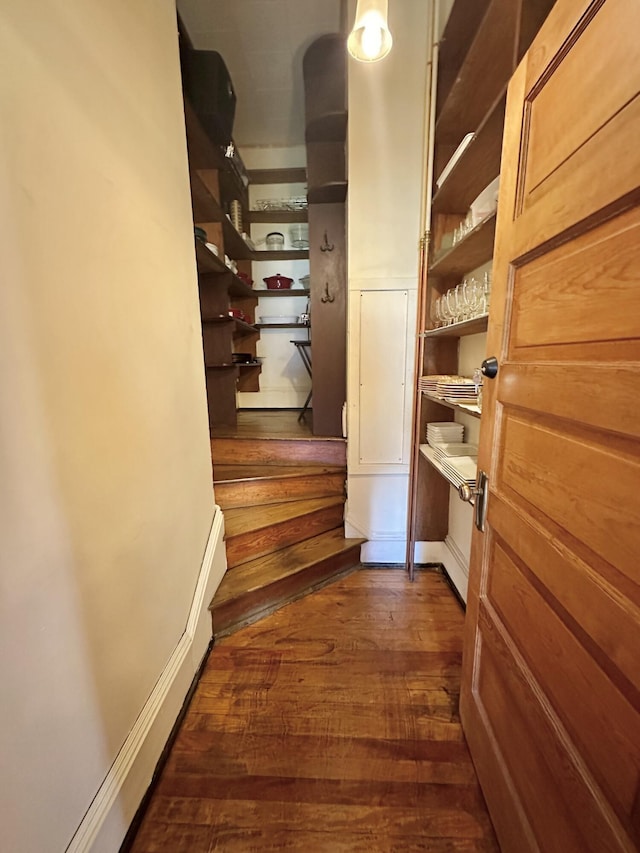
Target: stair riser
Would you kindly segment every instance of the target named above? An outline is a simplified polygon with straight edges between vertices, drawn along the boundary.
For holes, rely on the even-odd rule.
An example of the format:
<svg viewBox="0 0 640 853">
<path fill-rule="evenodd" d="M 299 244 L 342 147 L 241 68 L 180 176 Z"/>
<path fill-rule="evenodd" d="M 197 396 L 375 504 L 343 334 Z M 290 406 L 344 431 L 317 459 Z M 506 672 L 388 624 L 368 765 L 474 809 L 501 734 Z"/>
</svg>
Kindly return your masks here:
<svg viewBox="0 0 640 853">
<path fill-rule="evenodd" d="M 270 463 L 293 466 L 307 464 L 346 465 L 346 442 L 338 440 L 306 440 L 215 438 L 211 440 L 212 458 L 215 464 L 266 464 Z"/>
<path fill-rule="evenodd" d="M 339 504 L 289 519 L 259 530 L 251 531 L 229 538 L 226 543 L 227 562 L 230 569 L 256 558 L 261 557 L 324 532 L 341 527 L 343 523 L 343 505 Z"/>
<path fill-rule="evenodd" d="M 215 501 L 223 509 L 237 508 L 247 506 L 252 506 L 310 498 L 328 497 L 334 495 L 344 495 L 345 475 L 336 473 L 286 478 L 276 478 L 214 483 Z"/>
<path fill-rule="evenodd" d="M 330 580 L 335 579 L 359 566 L 360 544 L 308 567 L 294 575 L 278 580 L 268 586 L 249 592 L 238 598 L 216 607 L 214 598 L 212 610 L 213 633 L 215 638 L 228 634 L 272 612 Z"/>
</svg>

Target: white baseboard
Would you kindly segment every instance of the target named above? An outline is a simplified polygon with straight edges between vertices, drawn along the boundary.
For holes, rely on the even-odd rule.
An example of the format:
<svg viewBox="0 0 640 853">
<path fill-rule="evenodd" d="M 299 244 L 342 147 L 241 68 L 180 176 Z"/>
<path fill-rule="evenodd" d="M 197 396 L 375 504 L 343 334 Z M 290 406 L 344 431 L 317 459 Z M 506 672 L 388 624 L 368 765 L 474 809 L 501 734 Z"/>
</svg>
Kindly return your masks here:
<svg viewBox="0 0 640 853">
<path fill-rule="evenodd" d="M 375 540 L 365 542 L 361 547 L 361 554 L 360 559 L 362 563 L 369 564 L 406 564 L 406 542 L 399 540 Z"/>
<path fill-rule="evenodd" d="M 443 545 L 443 557 L 442 562 L 447 573 L 462 599 L 466 605 L 467 597 L 469 565 L 468 559 L 463 553 L 452 538 L 447 536 Z"/>
<path fill-rule="evenodd" d="M 416 542 L 414 554 L 416 564 L 440 562 L 465 603 L 467 599 L 468 573 L 468 561 L 453 539 L 447 535 L 445 541 L 437 542 Z"/>
<path fill-rule="evenodd" d="M 222 513 L 217 506 L 215 513 L 185 629 L 168 663 L 160 675 L 156 684 L 67 848 L 65 853 L 113 853 L 118 850 L 152 777 L 153 772 L 212 636 L 211 618 L 208 606 L 226 571 L 226 559 L 224 543 L 224 522 Z"/>
</svg>

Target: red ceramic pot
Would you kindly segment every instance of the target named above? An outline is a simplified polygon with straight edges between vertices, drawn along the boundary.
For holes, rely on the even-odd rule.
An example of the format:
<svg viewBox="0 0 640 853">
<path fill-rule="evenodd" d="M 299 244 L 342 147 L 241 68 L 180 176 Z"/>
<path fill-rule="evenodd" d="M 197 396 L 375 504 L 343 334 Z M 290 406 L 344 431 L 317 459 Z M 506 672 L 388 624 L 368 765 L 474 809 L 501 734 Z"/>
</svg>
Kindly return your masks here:
<svg viewBox="0 0 640 853">
<path fill-rule="evenodd" d="M 267 289 L 290 289 L 294 280 L 278 273 L 263 279 L 267 285 Z"/>
</svg>

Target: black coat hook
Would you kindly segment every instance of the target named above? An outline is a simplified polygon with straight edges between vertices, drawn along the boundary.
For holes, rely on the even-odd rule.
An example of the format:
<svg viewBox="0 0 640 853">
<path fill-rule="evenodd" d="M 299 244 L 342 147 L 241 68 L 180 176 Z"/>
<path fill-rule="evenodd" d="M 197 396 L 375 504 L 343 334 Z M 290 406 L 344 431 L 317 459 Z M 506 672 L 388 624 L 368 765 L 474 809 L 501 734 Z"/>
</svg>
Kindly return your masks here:
<svg viewBox="0 0 640 853">
<path fill-rule="evenodd" d="M 324 241 L 320 248 L 321 252 L 330 252 L 334 250 L 334 244 L 329 244 L 327 231 L 325 229 L 324 236 Z"/>
<path fill-rule="evenodd" d="M 321 298 L 321 302 L 326 304 L 327 303 L 333 303 L 335 299 L 335 296 L 330 294 L 328 280 L 325 284 L 325 293 Z"/>
</svg>

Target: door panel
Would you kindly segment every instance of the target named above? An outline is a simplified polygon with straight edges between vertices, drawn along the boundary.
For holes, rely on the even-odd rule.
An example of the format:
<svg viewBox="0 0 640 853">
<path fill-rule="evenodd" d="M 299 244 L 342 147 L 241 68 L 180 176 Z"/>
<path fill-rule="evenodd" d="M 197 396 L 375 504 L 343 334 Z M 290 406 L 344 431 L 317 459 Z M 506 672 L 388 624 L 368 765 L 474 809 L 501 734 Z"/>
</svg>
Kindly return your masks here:
<svg viewBox="0 0 640 853">
<path fill-rule="evenodd" d="M 586 20 L 572 32 L 573 43 L 569 49 L 557 55 L 556 66 L 551 68 L 537 86 L 535 92 L 527 102 L 528 119 L 529 123 L 525 175 L 525 196 L 528 196 L 635 97 L 634 80 L 640 72 L 640 53 L 637 48 L 637 34 L 633 29 L 616 26 L 617 20 L 623 20 L 634 0 L 608 0 L 598 11 L 598 25 L 593 27 Z M 603 28 L 615 35 L 615 45 L 604 51 L 598 47 Z M 625 74 L 618 73 L 623 56 L 625 60 Z"/>
<path fill-rule="evenodd" d="M 502 753 L 505 771 L 509 773 L 520 796 L 540 849 L 546 853 L 562 853 L 592 850 L 604 853 L 622 850 L 610 828 L 618 822 L 608 804 L 602 801 L 600 791 L 594 779 L 589 776 L 581 757 L 524 661 L 514 649 L 495 611 L 484 603 L 481 607 L 479 623 L 482 639 L 481 651 L 483 664 L 478 673 L 477 689 L 486 717 L 491 721 L 495 738 Z M 577 820 L 566 819 L 572 812 L 576 814 Z M 518 846 L 512 849 L 514 853 L 523 849 Z M 510 850 L 502 845 L 503 853 Z"/>
<path fill-rule="evenodd" d="M 620 494 L 632 495 L 640 481 L 640 461 L 618 453 L 612 453 L 605 434 L 592 439 L 583 433 L 572 434 L 563 422 L 546 423 L 523 418 L 509 410 L 504 411 L 501 429 L 501 443 L 498 450 L 498 464 L 493 481 L 496 490 L 527 501 L 529 513 L 534 508 L 548 516 L 565 530 L 564 542 L 567 546 L 590 550 L 589 561 L 594 562 L 594 555 L 603 558 L 632 580 L 637 580 L 638 562 L 638 522 L 637 507 L 620 502 Z M 570 537 L 576 540 L 575 547 Z"/>
<path fill-rule="evenodd" d="M 491 558 L 493 567 L 486 596 L 502 620 L 508 633 L 514 638 L 520 653 L 536 679 L 544 679 L 549 700 L 559 715 L 573 741 L 578 745 L 587 765 L 608 789 L 611 797 L 616 800 L 620 814 L 628 813 L 633 806 L 637 781 L 638 752 L 640 748 L 640 721 L 631 704 L 612 683 L 545 598 L 545 591 L 538 588 L 525 565 L 514 555 L 510 555 L 495 536 Z M 602 699 L 597 708 L 590 700 L 595 691 Z M 614 729 L 609 722 L 613 717 L 622 724 Z M 540 625 L 545 625 L 544 633 L 537 630 Z"/>
<path fill-rule="evenodd" d="M 514 271 L 514 308 L 511 321 L 509 345 L 509 359 L 530 360 L 530 353 L 518 351 L 528 347 L 549 348 L 536 353 L 536 360 L 556 360 L 555 346 L 601 342 L 609 337 L 607 330 L 615 328 L 615 340 L 635 341 L 635 357 L 640 358 L 640 342 L 637 319 L 640 314 L 640 288 L 630 286 L 640 265 L 640 210 L 636 208 L 613 220 L 606 222 L 588 233 L 541 256 Z M 569 355 L 574 359 L 589 359 L 593 355 L 581 346 Z M 629 359 L 630 352 L 620 351 L 620 360 Z"/>
<path fill-rule="evenodd" d="M 636 850 L 640 844 L 640 489 L 640 145 L 640 54 L 636 35 L 640 30 L 640 4 L 635 0 L 559 0 L 509 87 L 494 267 L 494 289 L 487 350 L 501 362 L 496 380 L 486 381 L 478 466 L 490 474 L 486 533 L 473 532 L 461 710 L 466 734 L 504 853 L 534 850 L 574 853 Z"/>
<path fill-rule="evenodd" d="M 633 637 L 640 617 L 638 609 L 619 588 L 619 578 L 614 568 L 604 563 L 592 565 L 567 549 L 561 539 L 563 530 L 544 519 L 546 526 L 537 523 L 532 516 L 526 517 L 524 512 L 514 513 L 507 502 L 496 495 L 492 495 L 492 526 L 498 535 L 508 530 L 508 539 L 517 541 L 519 558 L 531 574 L 531 581 L 538 589 L 545 588 L 548 604 L 557 612 L 563 612 L 567 623 L 572 623 L 598 661 L 605 661 L 606 675 L 633 701 L 640 687 L 637 647 L 630 643 L 620 641 L 620 637 Z"/>
</svg>

